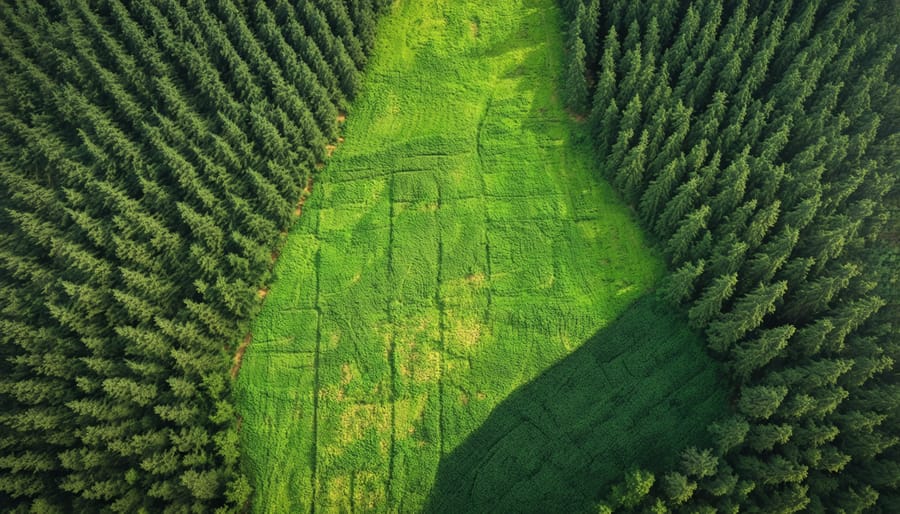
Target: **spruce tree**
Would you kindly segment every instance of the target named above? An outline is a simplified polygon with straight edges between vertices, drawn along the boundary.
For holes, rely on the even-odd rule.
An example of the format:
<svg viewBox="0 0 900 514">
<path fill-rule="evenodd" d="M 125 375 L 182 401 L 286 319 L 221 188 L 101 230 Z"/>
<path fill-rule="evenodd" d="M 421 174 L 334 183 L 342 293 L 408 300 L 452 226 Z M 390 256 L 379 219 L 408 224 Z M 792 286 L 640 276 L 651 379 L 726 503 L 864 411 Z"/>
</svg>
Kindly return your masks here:
<svg viewBox="0 0 900 514">
<path fill-rule="evenodd" d="M 705 261 L 701 259 L 698 263 L 690 262 L 686 263 L 677 270 L 669 275 L 661 287 L 661 295 L 667 300 L 673 303 L 681 303 L 692 298 L 694 292 L 697 278 L 703 274 L 705 265 Z"/>
<path fill-rule="evenodd" d="M 752 330 L 760 326 L 765 316 L 775 311 L 777 302 L 782 298 L 787 290 L 787 284 L 784 280 L 770 285 L 762 284 L 736 301 L 730 311 L 721 315 L 710 323 L 707 332 L 712 347 L 719 351 L 726 351 L 730 346 Z"/>
<path fill-rule="evenodd" d="M 669 239 L 666 246 L 666 250 L 673 262 L 680 262 L 686 257 L 690 256 L 693 250 L 692 246 L 705 229 L 709 218 L 710 210 L 708 206 L 704 205 L 699 208 L 686 215 L 680 223 L 677 229 Z"/>
<path fill-rule="evenodd" d="M 752 373 L 766 365 L 781 354 L 788 344 L 789 340 L 796 330 L 792 325 L 787 325 L 779 327 L 763 330 L 756 336 L 742 342 L 733 351 L 733 369 L 735 376 L 742 380 L 747 381 Z"/>
<path fill-rule="evenodd" d="M 723 304 L 731 297 L 738 279 L 737 274 L 730 274 L 717 277 L 712 280 L 710 284 L 703 292 L 690 309 L 688 313 L 690 324 L 694 327 L 700 327 L 704 326 L 721 312 Z"/>
<path fill-rule="evenodd" d="M 586 59 L 587 55 L 580 23 L 574 23 L 569 38 L 570 53 L 567 57 L 567 62 L 565 81 L 567 105 L 576 113 L 583 113 L 587 111 L 588 107 L 589 92 L 587 82 L 587 76 Z M 579 3 L 579 16 L 584 17 L 583 5 Z"/>
</svg>

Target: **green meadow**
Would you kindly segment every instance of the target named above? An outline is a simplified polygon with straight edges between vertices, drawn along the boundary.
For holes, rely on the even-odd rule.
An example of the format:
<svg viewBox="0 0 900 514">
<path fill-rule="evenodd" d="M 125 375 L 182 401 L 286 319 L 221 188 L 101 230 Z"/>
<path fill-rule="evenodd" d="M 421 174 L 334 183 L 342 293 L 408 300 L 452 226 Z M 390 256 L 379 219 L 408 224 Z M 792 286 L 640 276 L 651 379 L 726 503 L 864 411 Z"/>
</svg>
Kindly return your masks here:
<svg viewBox="0 0 900 514">
<path fill-rule="evenodd" d="M 724 388 L 698 337 L 653 298 L 653 288 L 665 272 L 665 265 L 625 204 L 602 178 L 592 158 L 586 128 L 563 109 L 559 94 L 563 52 L 562 16 L 553 0 L 500 1 L 400 0 L 381 22 L 376 50 L 342 133 L 347 138 L 317 177 L 302 213 L 287 236 L 263 310 L 252 326 L 252 338 L 235 385 L 245 466 L 254 485 L 254 512 L 585 510 L 633 463 L 654 469 L 673 463 L 682 447 L 706 442 L 704 427 L 726 409 Z"/>
</svg>

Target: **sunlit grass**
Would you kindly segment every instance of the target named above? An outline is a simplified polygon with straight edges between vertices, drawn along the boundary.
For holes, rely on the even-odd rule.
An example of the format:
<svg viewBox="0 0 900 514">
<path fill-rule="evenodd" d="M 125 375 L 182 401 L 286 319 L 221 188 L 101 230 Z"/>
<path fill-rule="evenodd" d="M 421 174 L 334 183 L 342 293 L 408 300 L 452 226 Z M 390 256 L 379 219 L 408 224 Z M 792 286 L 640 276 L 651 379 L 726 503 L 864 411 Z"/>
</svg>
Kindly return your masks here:
<svg viewBox="0 0 900 514">
<path fill-rule="evenodd" d="M 652 251 L 629 210 L 599 176 L 587 147 L 585 130 L 562 109 L 557 93 L 563 48 L 560 13 L 552 0 L 485 2 L 403 0 L 381 24 L 378 48 L 367 72 L 365 90 L 350 112 L 344 143 L 319 177 L 279 260 L 263 312 L 256 321 L 236 387 L 246 462 L 256 490 L 254 508 L 261 513 L 316 510 L 420 510 L 428 503 L 442 457 L 460 447 L 516 389 L 535 380 L 618 318 L 636 299 L 647 294 L 665 270 L 661 258 Z M 596 448 L 632 448 L 665 432 L 677 451 L 718 408 L 721 396 L 697 406 L 695 425 L 680 425 L 683 409 L 660 409 L 649 422 L 655 429 L 632 432 L 622 429 L 644 404 L 635 401 L 609 410 L 617 419 L 597 424 L 595 436 L 616 442 Z M 645 365 L 647 375 L 633 376 L 614 368 L 615 387 L 588 392 L 602 406 L 627 389 L 647 388 L 646 395 L 665 397 L 702 370 L 701 384 L 714 385 L 714 375 L 692 334 L 670 338 L 651 330 L 661 352 L 687 346 L 694 364 L 654 375 L 657 367 Z M 622 362 L 657 363 L 647 352 L 654 344 L 623 348 Z M 599 488 L 622 471 L 619 459 L 589 477 Z M 689 395 L 707 395 L 693 387 Z"/>
</svg>

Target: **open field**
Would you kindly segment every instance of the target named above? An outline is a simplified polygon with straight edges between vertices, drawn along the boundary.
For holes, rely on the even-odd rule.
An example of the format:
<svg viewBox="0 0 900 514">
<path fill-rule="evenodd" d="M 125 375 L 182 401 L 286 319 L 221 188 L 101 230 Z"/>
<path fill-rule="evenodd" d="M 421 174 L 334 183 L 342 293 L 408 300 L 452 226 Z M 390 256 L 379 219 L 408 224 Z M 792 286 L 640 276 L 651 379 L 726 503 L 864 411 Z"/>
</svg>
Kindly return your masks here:
<svg viewBox="0 0 900 514">
<path fill-rule="evenodd" d="M 588 151 L 585 130 L 562 109 L 557 93 L 563 49 L 560 13 L 552 0 L 484 2 L 402 0 L 381 23 L 378 45 L 345 129 L 346 141 L 319 176 L 279 259 L 263 312 L 255 321 L 236 387 L 245 463 L 255 486 L 254 509 L 259 512 L 417 510 L 518 510 L 548 505 L 587 508 L 629 464 L 666 465 L 683 446 L 705 441 L 704 426 L 724 410 L 724 391 L 699 340 L 646 295 L 665 271 L 661 258 L 652 251 L 628 209 L 599 175 Z"/>
</svg>

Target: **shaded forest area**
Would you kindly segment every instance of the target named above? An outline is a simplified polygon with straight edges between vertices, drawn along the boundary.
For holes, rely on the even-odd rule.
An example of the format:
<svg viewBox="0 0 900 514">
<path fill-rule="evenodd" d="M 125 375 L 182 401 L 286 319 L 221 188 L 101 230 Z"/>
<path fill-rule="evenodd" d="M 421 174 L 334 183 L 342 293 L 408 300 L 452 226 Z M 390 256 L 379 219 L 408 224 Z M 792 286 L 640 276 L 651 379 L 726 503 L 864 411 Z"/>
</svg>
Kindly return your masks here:
<svg viewBox="0 0 900 514">
<path fill-rule="evenodd" d="M 117 512 L 235 510 L 245 507 L 251 489 L 239 470 L 238 419 L 232 406 L 228 373 L 234 350 L 227 342 L 240 342 L 259 303 L 257 293 L 266 281 L 279 241 L 314 168 L 325 159 L 326 145 L 338 137 L 338 116 L 357 92 L 384 0 L 324 0 L 288 2 L 98 0 L 59 3 L 19 2 L 0 5 L 0 361 L 0 506 L 13 511 Z"/>
<path fill-rule="evenodd" d="M 562 3 L 568 17 L 567 100 L 572 110 L 588 115 L 597 154 L 607 176 L 658 239 L 673 270 L 660 293 L 685 311 L 690 324 L 707 335 L 709 350 L 727 366 L 733 387 L 733 415 L 709 427 L 717 442 L 716 448 L 684 450 L 682 465 L 663 474 L 633 468 L 606 496 L 599 509 L 708 512 L 900 511 L 900 385 L 895 364 L 900 355 L 898 328 L 897 188 L 900 111 L 897 52 L 900 11 L 895 2 L 811 1 L 627 1 L 567 0 Z"/>
</svg>

